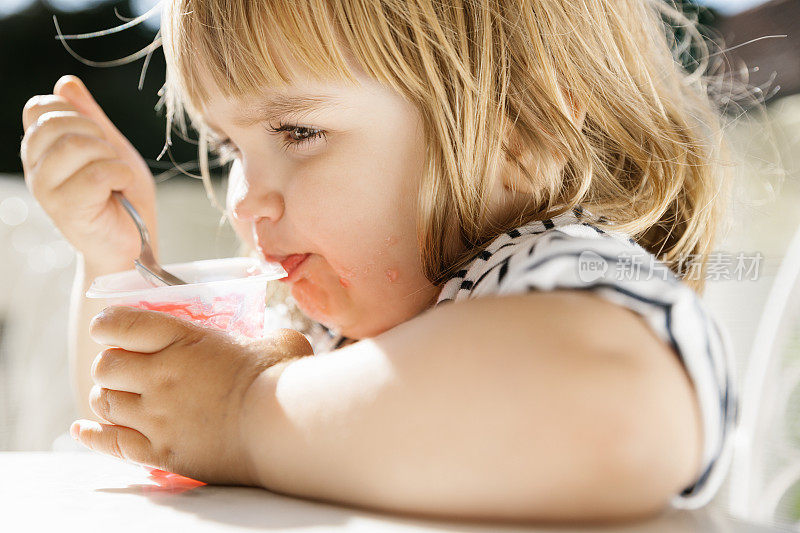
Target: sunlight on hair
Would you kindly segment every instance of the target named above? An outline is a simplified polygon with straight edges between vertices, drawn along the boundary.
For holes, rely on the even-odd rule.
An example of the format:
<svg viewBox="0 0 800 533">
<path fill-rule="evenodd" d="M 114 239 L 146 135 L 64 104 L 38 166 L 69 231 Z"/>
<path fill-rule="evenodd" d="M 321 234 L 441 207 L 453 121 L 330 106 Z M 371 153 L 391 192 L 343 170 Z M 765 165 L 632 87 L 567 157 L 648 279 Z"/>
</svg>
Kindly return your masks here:
<svg viewBox="0 0 800 533">
<path fill-rule="evenodd" d="M 669 0 L 601 0 L 577 3 L 561 0 L 459 2 L 455 11 L 435 2 L 321 0 L 240 2 L 217 0 L 163 0 L 142 15 L 113 28 L 74 36 L 58 34 L 68 52 L 93 66 L 112 66 L 146 58 L 140 85 L 151 53 L 162 45 L 168 70 L 156 109 L 166 108 L 165 146 L 158 159 L 167 154 L 178 172 L 202 180 L 211 204 L 228 216 L 213 194 L 203 109 L 209 81 L 226 97 L 250 97 L 264 88 L 290 85 L 297 73 L 285 70 L 286 63 L 298 64 L 312 77 L 357 83 L 350 68 L 356 66 L 415 105 L 423 116 L 428 159 L 418 201 L 419 239 L 426 277 L 437 284 L 467 263 L 498 234 L 526 222 L 553 217 L 580 203 L 605 216 L 602 226 L 630 234 L 649 251 L 675 270 L 685 256 L 709 256 L 725 223 L 737 158 L 727 141 L 726 129 L 746 115 L 763 113 L 763 102 L 776 88 L 749 87 L 746 67 L 730 64 L 723 41 Z M 161 8 L 161 28 L 152 44 L 118 61 L 94 62 L 81 58 L 65 44 L 68 39 L 100 37 L 121 31 L 152 17 Z M 488 193 L 508 160 L 512 164 L 514 190 L 528 192 L 527 203 L 500 221 L 488 217 Z M 175 162 L 170 151 L 173 133 L 189 141 L 189 124 L 198 134 L 198 176 Z M 776 192 L 783 178 L 778 165 L 765 188 Z M 573 122 L 576 105 L 586 116 L 580 128 Z M 689 285 L 702 292 L 703 279 Z"/>
</svg>

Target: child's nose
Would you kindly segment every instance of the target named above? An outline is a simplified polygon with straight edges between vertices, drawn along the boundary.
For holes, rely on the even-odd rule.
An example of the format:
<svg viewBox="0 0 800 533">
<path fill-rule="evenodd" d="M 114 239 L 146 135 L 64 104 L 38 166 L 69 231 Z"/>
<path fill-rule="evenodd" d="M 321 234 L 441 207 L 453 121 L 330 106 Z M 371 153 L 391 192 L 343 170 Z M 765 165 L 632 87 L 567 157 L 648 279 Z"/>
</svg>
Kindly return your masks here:
<svg viewBox="0 0 800 533">
<path fill-rule="evenodd" d="M 261 219 L 268 219 L 275 222 L 281 218 L 284 211 L 284 203 L 282 195 L 279 192 L 272 191 L 262 194 L 255 194 L 249 193 L 233 200 L 232 214 L 237 220 L 249 222 Z"/>
<path fill-rule="evenodd" d="M 228 208 L 233 218 L 240 221 L 249 222 L 254 222 L 260 219 L 268 219 L 272 221 L 277 221 L 282 217 L 284 210 L 284 200 L 282 195 L 276 188 L 264 186 L 265 180 L 247 174 L 245 166 L 237 159 L 230 169 L 227 197 Z"/>
</svg>

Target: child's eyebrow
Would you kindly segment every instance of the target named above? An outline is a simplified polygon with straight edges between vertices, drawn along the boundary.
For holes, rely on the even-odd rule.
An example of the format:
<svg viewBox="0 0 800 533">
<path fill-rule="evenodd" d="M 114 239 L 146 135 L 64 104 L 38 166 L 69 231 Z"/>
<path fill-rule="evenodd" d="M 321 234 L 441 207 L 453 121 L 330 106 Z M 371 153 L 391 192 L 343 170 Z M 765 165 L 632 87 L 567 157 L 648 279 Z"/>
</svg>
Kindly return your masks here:
<svg viewBox="0 0 800 533">
<path fill-rule="evenodd" d="M 316 110 L 331 108 L 342 105 L 341 99 L 332 95 L 291 95 L 279 93 L 273 93 L 260 98 L 257 104 L 245 109 L 241 115 L 233 119 L 233 123 L 238 126 L 246 127 L 262 121 L 267 121 L 291 114 L 301 114 Z"/>
</svg>

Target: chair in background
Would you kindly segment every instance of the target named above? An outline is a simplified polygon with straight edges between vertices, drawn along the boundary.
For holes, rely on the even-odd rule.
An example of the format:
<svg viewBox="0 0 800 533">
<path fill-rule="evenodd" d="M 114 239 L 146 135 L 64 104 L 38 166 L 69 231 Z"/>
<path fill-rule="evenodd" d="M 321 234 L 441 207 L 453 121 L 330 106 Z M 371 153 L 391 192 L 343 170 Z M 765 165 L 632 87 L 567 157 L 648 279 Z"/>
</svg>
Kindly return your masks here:
<svg viewBox="0 0 800 533">
<path fill-rule="evenodd" d="M 729 509 L 733 515 L 759 522 L 791 525 L 800 530 L 800 228 L 798 228 L 777 273 L 766 301 L 746 366 L 740 400 L 740 427 L 730 474 L 729 497 Z"/>
</svg>

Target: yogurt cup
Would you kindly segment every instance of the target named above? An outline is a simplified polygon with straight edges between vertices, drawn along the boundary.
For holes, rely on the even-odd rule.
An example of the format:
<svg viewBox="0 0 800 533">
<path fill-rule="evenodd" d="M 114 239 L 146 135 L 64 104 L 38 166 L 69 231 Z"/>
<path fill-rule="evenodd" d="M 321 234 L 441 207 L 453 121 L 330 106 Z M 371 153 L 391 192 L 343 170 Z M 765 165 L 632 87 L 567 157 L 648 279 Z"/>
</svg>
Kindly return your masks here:
<svg viewBox="0 0 800 533">
<path fill-rule="evenodd" d="M 224 331 L 232 335 L 250 338 L 259 338 L 265 335 L 266 301 L 267 282 L 288 276 L 281 265 L 247 257 L 235 257 L 166 265 L 165 269 L 188 283 L 184 285 L 153 287 L 134 269 L 96 278 L 86 293 L 86 298 L 103 299 L 107 306 L 128 306 L 164 312 L 209 327 Z"/>
</svg>

